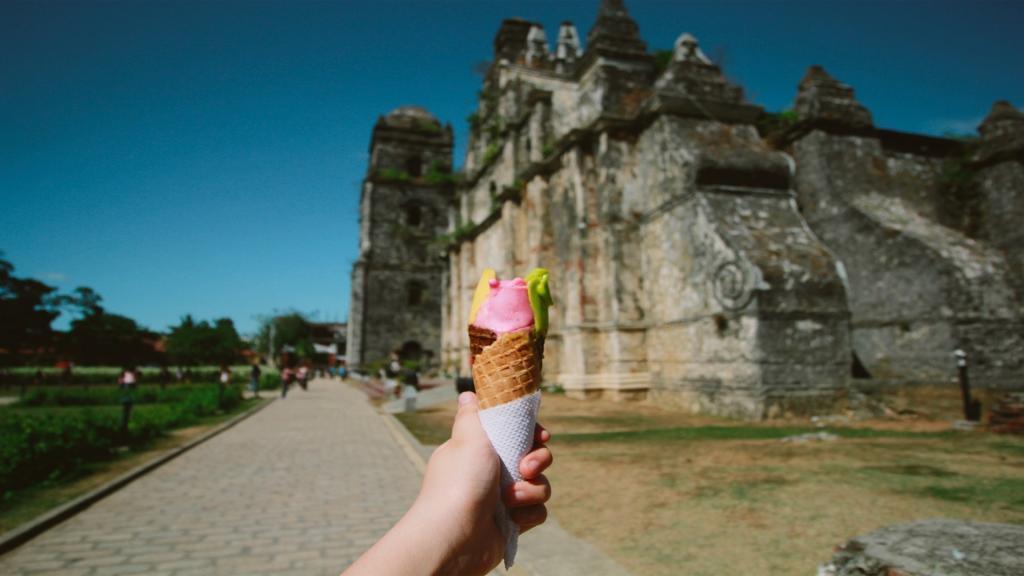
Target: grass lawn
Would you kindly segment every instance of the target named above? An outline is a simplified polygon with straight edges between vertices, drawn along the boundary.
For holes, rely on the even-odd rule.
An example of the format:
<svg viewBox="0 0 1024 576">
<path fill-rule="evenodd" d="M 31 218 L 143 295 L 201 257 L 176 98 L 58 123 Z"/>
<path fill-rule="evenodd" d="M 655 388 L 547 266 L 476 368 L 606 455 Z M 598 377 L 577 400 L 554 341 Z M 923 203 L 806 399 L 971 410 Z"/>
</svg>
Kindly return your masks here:
<svg viewBox="0 0 1024 576">
<path fill-rule="evenodd" d="M 231 412 L 201 418 L 196 425 L 171 431 L 142 449 L 126 452 L 110 460 L 86 464 L 71 476 L 39 483 L 27 489 L 17 491 L 0 500 L 0 533 L 6 532 L 86 493 L 171 449 L 181 446 L 218 425 L 267 400 L 245 400 Z"/>
<path fill-rule="evenodd" d="M 944 517 L 1024 524 L 1024 438 L 949 431 L 949 421 L 920 419 L 860 422 L 826 429 L 841 437 L 835 441 L 798 443 L 780 441 L 784 436 L 820 430 L 808 420 L 756 423 L 682 414 L 645 403 L 615 403 L 601 400 L 581 401 L 550 393 L 543 398 L 540 421 L 552 432 L 555 463 L 549 472 L 554 494 L 549 508 L 565 529 L 596 545 L 636 575 L 813 575 L 817 566 L 831 558 L 834 547 L 852 537 L 889 524 L 931 517 Z M 446 406 L 398 416 L 423 443 L 437 443 L 447 438 L 455 406 Z"/>
</svg>

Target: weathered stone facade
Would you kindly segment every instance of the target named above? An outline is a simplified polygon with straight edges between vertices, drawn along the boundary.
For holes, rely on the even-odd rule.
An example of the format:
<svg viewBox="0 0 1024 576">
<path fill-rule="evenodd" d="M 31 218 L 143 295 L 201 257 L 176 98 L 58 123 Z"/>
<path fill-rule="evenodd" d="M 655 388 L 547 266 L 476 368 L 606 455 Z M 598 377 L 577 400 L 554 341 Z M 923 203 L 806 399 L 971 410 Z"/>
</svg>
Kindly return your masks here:
<svg viewBox="0 0 1024 576">
<path fill-rule="evenodd" d="M 442 294 L 436 289 L 442 283 L 443 265 L 435 240 L 446 230 L 452 195 L 451 163 L 453 138 L 450 126 L 441 126 L 437 119 L 421 108 L 402 107 L 379 119 L 373 131 L 368 172 L 363 184 L 360 205 L 360 253 L 352 272 L 352 287 L 347 343 L 347 357 L 350 364 L 359 367 L 386 360 L 392 351 L 399 350 L 405 359 L 435 363 L 440 352 L 441 306 Z"/>
<path fill-rule="evenodd" d="M 792 114 L 771 115 L 744 100 L 742 88 L 728 81 L 688 33 L 680 36 L 668 65 L 658 66 L 621 0 L 604 0 L 583 51 L 574 25 L 563 22 L 552 54 L 540 24 L 506 19 L 494 39 L 494 60 L 484 82 L 467 149 L 463 178 L 450 205 L 442 318 L 442 367 L 468 373 L 467 316 L 473 290 L 484 267 L 508 277 L 542 265 L 550 270 L 555 299 L 544 365 L 544 378 L 576 396 L 646 397 L 692 410 L 752 418 L 828 411 L 848 392 L 853 375 L 889 382 L 948 382 L 954 371 L 951 353 L 961 347 L 971 355 L 975 385 L 1009 388 L 1024 387 L 1021 234 L 1024 181 L 1022 116 L 1008 104 L 998 104 L 982 127 L 978 145 L 879 129 L 849 88 L 814 66 L 800 85 Z"/>
</svg>

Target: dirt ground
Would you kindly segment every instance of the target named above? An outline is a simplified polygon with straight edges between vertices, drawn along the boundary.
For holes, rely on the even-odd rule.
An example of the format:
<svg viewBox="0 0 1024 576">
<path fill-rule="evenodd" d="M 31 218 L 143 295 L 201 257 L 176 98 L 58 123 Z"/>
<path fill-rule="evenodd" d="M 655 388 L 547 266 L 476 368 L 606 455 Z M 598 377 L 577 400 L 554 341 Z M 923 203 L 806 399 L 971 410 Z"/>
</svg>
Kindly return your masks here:
<svg viewBox="0 0 1024 576">
<path fill-rule="evenodd" d="M 889 524 L 936 516 L 1024 524 L 1024 439 L 979 432 L 952 432 L 950 420 L 930 419 L 922 409 L 907 417 L 830 424 L 827 429 L 807 419 L 752 423 L 685 414 L 645 403 L 616 403 L 600 400 L 579 401 L 548 393 L 543 400 L 540 421 L 552 432 L 555 463 L 548 475 L 554 488 L 550 509 L 565 529 L 596 545 L 637 575 L 812 575 L 838 545 L 852 537 Z M 430 444 L 447 437 L 455 407 L 447 406 L 401 416 L 411 431 Z M 824 430 L 839 436 L 831 441 L 783 442 L 782 437 Z"/>
</svg>

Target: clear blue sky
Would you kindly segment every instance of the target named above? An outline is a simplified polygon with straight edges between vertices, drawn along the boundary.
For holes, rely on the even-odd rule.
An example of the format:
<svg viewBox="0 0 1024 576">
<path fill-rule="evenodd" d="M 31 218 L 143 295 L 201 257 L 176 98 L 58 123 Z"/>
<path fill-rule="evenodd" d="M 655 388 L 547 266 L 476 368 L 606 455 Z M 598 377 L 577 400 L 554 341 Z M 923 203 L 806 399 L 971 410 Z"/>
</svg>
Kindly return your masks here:
<svg viewBox="0 0 1024 576">
<path fill-rule="evenodd" d="M 350 269 L 357 249 L 357 203 L 371 129 L 377 116 L 403 104 L 422 104 L 456 127 L 459 164 L 479 82 L 473 65 L 490 57 L 492 40 L 502 17 L 519 16 L 543 22 L 552 40 L 560 20 L 573 20 L 584 37 L 594 19 L 599 0 L 512 2 L 477 0 L 330 2 L 7 2 L 0 5 L 0 247 L 20 274 L 42 278 L 66 290 L 85 284 L 101 293 L 109 310 L 131 316 L 152 329 L 163 329 L 187 312 L 202 318 L 231 316 L 244 332 L 256 328 L 255 315 L 288 308 L 319 312 L 320 319 L 347 318 Z M 683 30 L 696 34 L 709 56 L 724 55 L 727 74 L 745 87 L 749 99 L 774 111 L 789 106 L 805 68 L 816 62 L 853 87 L 880 127 L 931 133 L 971 131 L 997 98 L 1024 105 L 1023 3 L 1010 1 L 627 1 L 650 48 L 668 48 Z"/>
</svg>

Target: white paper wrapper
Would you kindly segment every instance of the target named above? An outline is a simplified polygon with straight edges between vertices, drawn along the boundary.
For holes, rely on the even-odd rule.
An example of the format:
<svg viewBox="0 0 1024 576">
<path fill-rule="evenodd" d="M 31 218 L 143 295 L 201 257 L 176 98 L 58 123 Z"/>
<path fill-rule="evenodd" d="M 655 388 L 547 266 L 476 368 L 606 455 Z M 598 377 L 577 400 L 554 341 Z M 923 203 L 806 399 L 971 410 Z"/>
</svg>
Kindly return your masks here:
<svg viewBox="0 0 1024 576">
<path fill-rule="evenodd" d="M 481 410 L 478 417 L 502 463 L 501 484 L 502 489 L 522 479 L 519 469 L 520 460 L 532 449 L 536 421 L 540 404 L 540 391 L 504 404 Z M 510 520 L 507 510 L 503 504 L 499 509 L 498 524 L 507 540 L 504 559 L 506 570 L 512 566 L 516 555 L 519 532 L 518 526 Z"/>
</svg>

